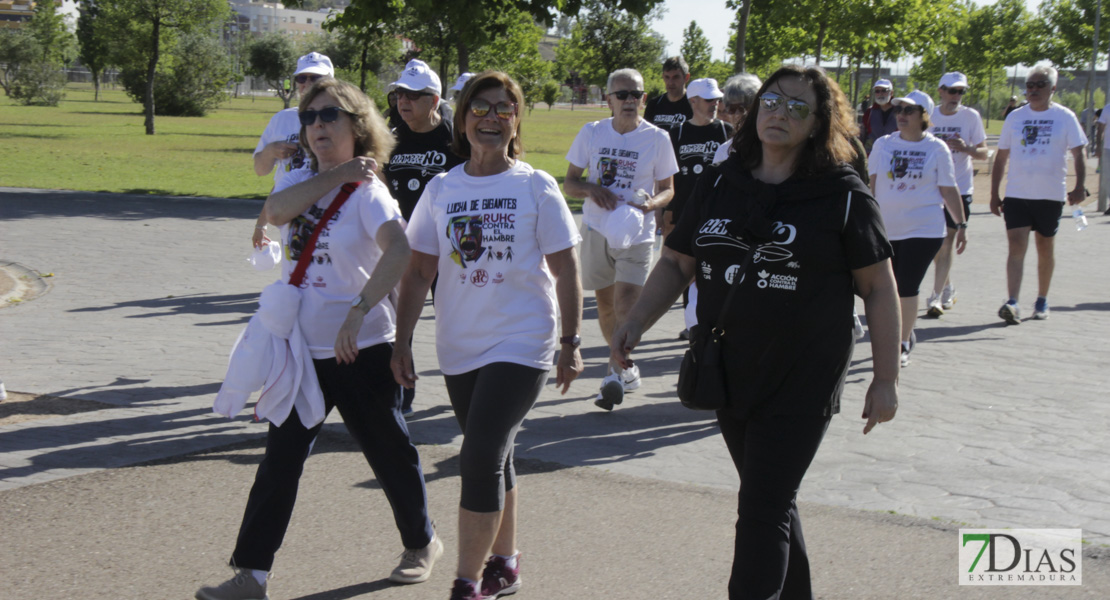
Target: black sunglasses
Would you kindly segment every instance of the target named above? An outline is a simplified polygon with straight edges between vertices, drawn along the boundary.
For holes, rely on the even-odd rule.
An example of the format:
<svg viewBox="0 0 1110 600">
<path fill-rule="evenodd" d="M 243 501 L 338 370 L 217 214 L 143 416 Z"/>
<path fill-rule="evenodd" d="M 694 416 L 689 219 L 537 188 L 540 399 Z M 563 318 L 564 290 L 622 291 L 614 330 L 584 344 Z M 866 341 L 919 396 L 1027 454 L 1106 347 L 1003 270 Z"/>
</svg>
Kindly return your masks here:
<svg viewBox="0 0 1110 600">
<path fill-rule="evenodd" d="M 892 108 L 892 114 L 899 114 L 903 113 L 907 115 L 911 115 L 917 112 L 924 113 L 924 107 L 917 105 L 897 105 Z"/>
<path fill-rule="evenodd" d="M 960 95 L 964 95 L 968 89 L 964 88 L 951 88 L 946 86 L 942 86 L 939 88 L 943 91 L 953 94 Z"/>
<path fill-rule="evenodd" d="M 1025 85 L 1027 89 L 1034 89 L 1032 88 L 1042 89 L 1049 85 L 1049 81 L 1045 80 L 1039 81 L 1027 81 Z"/>
<path fill-rule="evenodd" d="M 430 93 L 422 91 L 400 90 L 396 90 L 396 94 L 398 98 L 403 97 L 411 101 L 418 101 L 424 97 L 434 95 Z"/>
<path fill-rule="evenodd" d="M 619 90 L 621 91 L 612 92 L 611 94 L 621 101 L 624 101 L 631 97 L 634 99 L 639 100 L 643 95 L 645 91 L 639 90 Z"/>
<path fill-rule="evenodd" d="M 298 116 L 301 124 L 306 127 L 311 126 L 316 122 L 317 115 L 323 123 L 331 123 L 336 121 L 341 111 L 350 115 L 354 113 L 338 107 L 331 106 L 318 110 L 307 110 L 300 112 Z"/>
<path fill-rule="evenodd" d="M 323 75 L 313 74 L 303 74 L 297 75 L 294 78 L 297 84 L 303 84 L 307 82 L 315 82 L 323 78 Z"/>
</svg>

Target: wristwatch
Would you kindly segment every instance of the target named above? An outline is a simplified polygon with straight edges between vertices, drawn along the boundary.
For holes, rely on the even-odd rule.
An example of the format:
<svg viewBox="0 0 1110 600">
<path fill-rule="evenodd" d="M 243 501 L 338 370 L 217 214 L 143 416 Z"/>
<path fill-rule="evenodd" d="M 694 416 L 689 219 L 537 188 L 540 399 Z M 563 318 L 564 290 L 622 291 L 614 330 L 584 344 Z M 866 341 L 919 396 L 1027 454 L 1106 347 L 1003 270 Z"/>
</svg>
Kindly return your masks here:
<svg viewBox="0 0 1110 600">
<path fill-rule="evenodd" d="M 956 225 L 956 229 L 967 229 L 969 224 L 965 221 Z"/>
<path fill-rule="evenodd" d="M 565 345 L 571 345 L 573 350 L 581 346 L 581 337 L 578 335 L 572 335 L 570 336 L 564 336 L 560 338 L 560 344 Z"/>
<path fill-rule="evenodd" d="M 360 310 L 364 315 L 368 313 L 371 307 L 367 304 L 364 298 L 360 294 L 353 299 L 351 303 L 351 308 L 356 308 Z"/>
</svg>

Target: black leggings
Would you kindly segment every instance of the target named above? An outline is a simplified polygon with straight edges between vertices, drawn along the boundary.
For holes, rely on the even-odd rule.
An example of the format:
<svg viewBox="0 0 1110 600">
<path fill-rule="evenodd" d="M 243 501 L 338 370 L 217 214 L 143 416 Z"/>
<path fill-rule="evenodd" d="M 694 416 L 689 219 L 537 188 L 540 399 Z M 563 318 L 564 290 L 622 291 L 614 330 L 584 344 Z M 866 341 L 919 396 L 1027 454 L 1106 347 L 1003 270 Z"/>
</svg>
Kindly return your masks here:
<svg viewBox="0 0 1110 600">
<path fill-rule="evenodd" d="M 445 375 L 446 388 L 457 419 L 464 436 L 460 453 L 461 493 L 460 507 L 469 511 L 484 513 L 503 511 L 505 493 L 515 487 L 515 471 L 512 463 L 514 439 L 525 417 L 536 401 L 548 376 L 548 371 L 516 364 L 502 362 L 489 364 L 472 371 L 457 375 Z"/>
<path fill-rule="evenodd" d="M 929 267 L 943 243 L 944 238 L 909 238 L 907 239 L 890 241 L 893 250 L 892 265 L 900 298 L 910 298 L 919 295 L 920 285 Z"/>
<path fill-rule="evenodd" d="M 334 359 L 313 360 L 328 413 L 334 405 L 338 409 L 347 429 L 357 442 L 380 483 L 393 510 L 395 522 L 405 549 L 419 549 L 428 545 L 434 533 L 429 517 L 425 483 L 417 450 L 410 440 L 406 424 L 400 412 L 401 395 L 389 365 L 393 344 L 384 343 L 359 350 L 355 363 L 341 365 Z M 295 408 L 280 426 L 270 424 L 265 454 L 249 496 L 231 564 L 238 567 L 269 571 L 283 539 L 292 514 L 304 465 L 322 423 L 310 429 L 305 428 Z"/>
<path fill-rule="evenodd" d="M 823 438 L 831 417 L 821 416 L 766 416 L 756 420 L 739 419 L 721 410 L 717 415 L 723 436 L 741 480 L 739 495 L 734 558 L 729 586 L 729 600 L 812 600 L 809 563 L 796 503 L 796 496 L 802 480 Z"/>
</svg>

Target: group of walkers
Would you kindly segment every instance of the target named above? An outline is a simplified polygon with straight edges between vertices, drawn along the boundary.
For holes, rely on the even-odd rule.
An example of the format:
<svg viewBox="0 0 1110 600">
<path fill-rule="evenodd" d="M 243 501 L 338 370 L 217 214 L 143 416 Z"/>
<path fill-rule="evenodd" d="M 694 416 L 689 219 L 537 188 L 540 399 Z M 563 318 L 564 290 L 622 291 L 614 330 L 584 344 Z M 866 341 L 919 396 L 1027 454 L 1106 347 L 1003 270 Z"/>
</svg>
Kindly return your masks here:
<svg viewBox="0 0 1110 600">
<path fill-rule="evenodd" d="M 505 73 L 490 71 L 460 79 L 455 111 L 446 110 L 440 78 L 423 61 L 412 60 L 391 86 L 393 129 L 362 91 L 336 78 L 329 57 L 313 53 L 300 58 L 295 76 L 301 104 L 275 114 L 254 152 L 257 175 L 275 171 L 275 183 L 256 224 L 253 244 L 268 245 L 267 224 L 281 228 L 282 279 L 264 290 L 257 319 L 289 353 L 271 352 L 257 386 L 284 399 L 267 400 L 268 437 L 231 559 L 232 579 L 196 592 L 199 600 L 261 599 L 291 516 L 303 467 L 326 415 L 335 406 L 385 491 L 404 549 L 389 579 L 402 585 L 427 581 L 444 547 L 429 513 L 421 461 L 406 424 L 417 380 L 412 336 L 430 290 L 434 301 L 437 360 L 461 432 L 458 560 L 451 600 L 483 600 L 513 594 L 521 588 L 514 439 L 553 369 L 562 394 L 581 373 L 583 289 L 593 290 L 610 357 L 594 403 L 610 411 L 642 383 L 632 354 L 649 328 L 687 291 L 687 327 L 716 323 L 722 332 L 728 404 L 715 415 L 741 481 L 729 598 L 812 598 L 810 570 L 796 503 L 797 492 L 839 403 L 857 336 L 853 329 L 854 296 L 863 298 L 873 360 L 873 377 L 864 401 L 865 434 L 897 413 L 899 368 L 909 363 L 920 282 L 934 259 L 939 270 L 928 309 L 951 307 L 950 254 L 965 249 L 972 158 L 982 158 L 986 145 L 977 113 L 959 104 L 968 80 L 956 72 L 943 76 L 939 111 L 922 91 L 891 99 L 889 81 L 875 84 L 876 125 L 893 130 L 866 141 L 871 151 L 867 170 L 854 112 L 837 84 L 819 68 L 782 67 L 763 82 L 749 74 L 693 81 L 681 56 L 663 63 L 666 93 L 648 102 L 640 72 L 622 68 L 610 74 L 605 89 L 611 117 L 584 125 L 568 152 L 564 191 L 583 200 L 582 226 L 577 227 L 555 178 L 522 162 L 522 89 Z M 1041 95 L 1055 71 L 1033 71 L 1029 105 L 1008 119 L 992 186 L 992 211 L 1010 145 L 1051 145 L 1063 134 L 1060 125 L 1027 131 Z M 1012 176 L 1004 206 L 1013 256 L 1021 233 L 1036 229 L 1038 253 L 1052 233 L 1048 188 L 1020 201 Z M 292 383 L 273 375 L 290 355 L 303 367 Z M 1045 173 L 1014 150 L 1013 162 L 1026 178 Z M 659 262 L 650 269 L 657 227 L 668 235 Z M 281 319 L 271 307 L 291 293 L 295 300 Z M 1017 318 L 1015 287 L 1003 313 Z"/>
</svg>

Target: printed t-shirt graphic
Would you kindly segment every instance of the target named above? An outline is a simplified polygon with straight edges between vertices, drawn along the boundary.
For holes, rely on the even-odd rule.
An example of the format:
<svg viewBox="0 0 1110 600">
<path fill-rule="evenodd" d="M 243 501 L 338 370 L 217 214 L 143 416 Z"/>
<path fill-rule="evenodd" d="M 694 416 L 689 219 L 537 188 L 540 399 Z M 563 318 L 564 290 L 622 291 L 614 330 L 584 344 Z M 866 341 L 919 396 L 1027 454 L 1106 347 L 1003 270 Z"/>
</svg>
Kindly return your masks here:
<svg viewBox="0 0 1110 600">
<path fill-rule="evenodd" d="M 585 124 L 580 130 L 566 156 L 568 162 L 587 171 L 586 180 L 607 188 L 620 197 L 622 202 L 641 203 L 635 196 L 638 189 L 654 195 L 655 181 L 666 179 L 679 171 L 668 133 L 643 120 L 633 131 L 620 135 L 612 126 L 613 118 Z M 607 212 L 592 201 L 583 203 L 583 224 L 598 229 Z M 653 241 L 656 225 L 653 211 L 644 215 L 644 226 L 631 243 L 636 244 Z"/>
<path fill-rule="evenodd" d="M 442 372 L 451 375 L 464 373 L 493 362 L 509 362 L 547 370 L 552 364 L 556 345 L 556 302 L 554 280 L 544 256 L 573 247 L 580 240 L 573 218 L 554 178 L 518 160 L 507 172 L 485 177 L 468 176 L 462 164 L 430 181 L 413 214 L 407 230 L 412 250 L 437 257 L 439 280 L 435 296 L 437 353 Z"/>
<path fill-rule="evenodd" d="M 976 110 L 960 105 L 954 115 L 944 115 L 939 108 L 935 108 L 930 118 L 932 125 L 928 131 L 943 142 L 951 139 L 963 139 L 967 145 L 973 148 L 986 140 L 986 136 L 981 117 Z M 961 195 L 969 195 L 973 193 L 973 179 L 974 173 L 971 154 L 964 152 L 952 153 L 958 190 Z"/>
<path fill-rule="evenodd" d="M 434 176 L 446 172 L 463 161 L 450 150 L 452 138 L 452 124 L 444 118 L 438 126 L 429 132 L 419 133 L 414 132 L 403 122 L 393 131 L 398 143 L 391 155 L 389 162 L 382 171 L 391 193 L 400 205 L 404 217 L 410 220 L 412 212 L 426 185 Z"/>
<path fill-rule="evenodd" d="M 1066 201 L 1067 158 L 1069 150 L 1087 144 L 1087 139 L 1074 113 L 1065 107 L 1053 103 L 1044 111 L 1035 111 L 1027 105 L 1013 111 L 1006 119 L 999 139 L 998 148 L 1010 150 L 1005 196 L 1024 199 Z"/>
<path fill-rule="evenodd" d="M 678 215 L 687 201 L 697 178 L 707 166 L 713 163 L 720 146 L 732 136 L 732 127 L 720 120 L 715 120 L 705 125 L 698 126 L 688 122 L 671 129 L 669 134 L 680 170 L 674 177 L 674 197 L 667 208 Z"/>
<path fill-rule="evenodd" d="M 693 118 L 693 110 L 688 98 L 685 94 L 676 102 L 670 101 L 666 93 L 648 101 L 643 117 L 645 121 L 665 130 L 678 126 Z"/>
<path fill-rule="evenodd" d="M 955 172 L 951 152 L 943 141 L 926 132 L 920 141 L 912 142 L 902 139 L 900 133 L 889 134 L 876 141 L 868 162 L 869 174 L 876 176 L 875 195 L 882 214 L 888 239 L 929 238 L 945 237 L 946 225 L 942 208 L 943 200 L 939 187 L 956 187 Z"/>
</svg>

